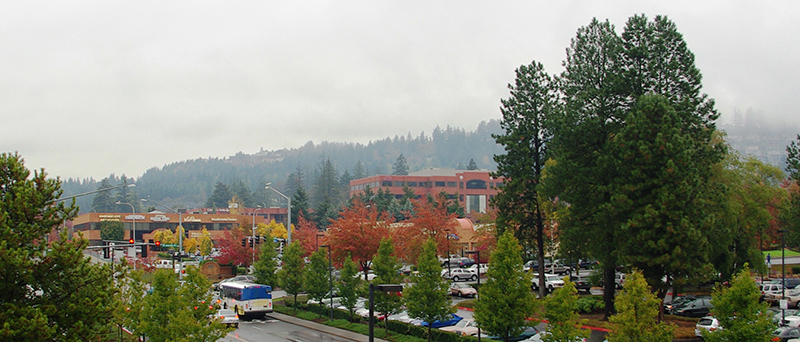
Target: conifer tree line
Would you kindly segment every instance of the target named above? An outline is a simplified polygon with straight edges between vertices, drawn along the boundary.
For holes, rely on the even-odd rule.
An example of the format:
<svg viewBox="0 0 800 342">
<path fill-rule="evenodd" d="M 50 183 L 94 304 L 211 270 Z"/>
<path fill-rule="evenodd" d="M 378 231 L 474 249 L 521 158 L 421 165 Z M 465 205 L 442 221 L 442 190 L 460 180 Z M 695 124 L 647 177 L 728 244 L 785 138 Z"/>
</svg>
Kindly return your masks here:
<svg viewBox="0 0 800 342">
<path fill-rule="evenodd" d="M 502 101 L 502 133 L 493 136 L 505 151 L 495 156 L 498 168 L 494 175 L 507 178 L 501 193 L 492 200 L 498 210 L 497 225 L 498 233 L 510 230 L 529 251 L 534 251 L 541 266 L 549 246 L 557 245 L 559 256 L 575 260 L 589 258 L 600 260 L 605 284 L 613 284 L 617 266 L 639 269 L 661 299 L 670 287 L 721 279 L 726 280 L 749 264 L 762 272 L 765 264 L 759 251 L 777 236 L 777 218 L 797 211 L 788 199 L 797 197 L 796 181 L 789 187 L 780 169 L 730 150 L 715 122 L 719 116 L 712 99 L 702 92 L 702 77 L 694 62 L 694 56 L 673 22 L 664 16 L 633 15 L 619 32 L 610 22 L 595 19 L 577 31 L 568 48 L 562 74 L 550 75 L 538 61 L 517 68 L 515 82 L 509 85 L 510 96 Z M 605 287 L 606 315 L 613 310 L 614 287 Z"/>
</svg>

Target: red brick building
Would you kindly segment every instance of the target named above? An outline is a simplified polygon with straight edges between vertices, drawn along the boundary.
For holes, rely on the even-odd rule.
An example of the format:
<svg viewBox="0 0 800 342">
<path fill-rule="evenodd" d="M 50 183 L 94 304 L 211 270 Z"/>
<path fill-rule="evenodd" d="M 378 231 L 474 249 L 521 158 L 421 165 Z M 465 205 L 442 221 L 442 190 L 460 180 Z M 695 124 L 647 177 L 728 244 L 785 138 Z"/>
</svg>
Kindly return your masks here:
<svg viewBox="0 0 800 342">
<path fill-rule="evenodd" d="M 403 187 L 407 187 L 413 190 L 418 196 L 434 195 L 443 191 L 448 194 L 450 199 L 457 199 L 460 206 L 464 208 L 466 213 L 473 212 L 485 213 L 489 205 L 489 200 L 495 196 L 503 183 L 503 179 L 491 177 L 490 172 L 485 170 L 427 169 L 401 176 L 395 175 L 378 175 L 350 181 L 350 197 L 363 193 L 364 189 L 368 186 L 374 191 L 382 189 L 400 198 L 404 195 Z"/>
</svg>

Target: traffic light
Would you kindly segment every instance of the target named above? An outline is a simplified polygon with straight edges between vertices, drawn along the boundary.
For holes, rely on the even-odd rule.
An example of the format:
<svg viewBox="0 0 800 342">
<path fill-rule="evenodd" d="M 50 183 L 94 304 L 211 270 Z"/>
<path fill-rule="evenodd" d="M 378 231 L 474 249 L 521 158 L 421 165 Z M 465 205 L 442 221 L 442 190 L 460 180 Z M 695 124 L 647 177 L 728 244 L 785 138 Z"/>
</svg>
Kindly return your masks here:
<svg viewBox="0 0 800 342">
<path fill-rule="evenodd" d="M 260 236 L 256 236 L 255 239 L 255 244 L 257 244 L 257 245 L 261 243 L 261 236 L 259 235 Z"/>
<path fill-rule="evenodd" d="M 110 247 L 104 247 L 106 248 L 102 248 L 103 252 L 103 258 L 106 259 L 110 258 Z"/>
<path fill-rule="evenodd" d="M 134 244 L 135 240 L 133 239 L 129 239 L 129 243 L 132 244 Z"/>
<path fill-rule="evenodd" d="M 161 242 L 159 241 L 155 241 L 155 245 L 156 247 L 160 247 L 161 246 Z"/>
<path fill-rule="evenodd" d="M 246 238 L 242 238 L 241 242 L 241 246 L 244 247 L 246 247 L 246 240 L 247 240 Z"/>
<path fill-rule="evenodd" d="M 253 239 L 249 239 L 249 246 L 252 247 L 254 246 L 254 242 Z"/>
</svg>

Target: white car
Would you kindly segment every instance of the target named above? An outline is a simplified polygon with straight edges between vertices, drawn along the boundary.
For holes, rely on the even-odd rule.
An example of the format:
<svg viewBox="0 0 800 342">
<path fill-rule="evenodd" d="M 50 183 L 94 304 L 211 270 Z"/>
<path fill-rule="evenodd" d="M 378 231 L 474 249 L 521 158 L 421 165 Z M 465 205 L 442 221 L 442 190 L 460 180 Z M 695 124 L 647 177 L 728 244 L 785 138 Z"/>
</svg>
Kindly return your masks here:
<svg viewBox="0 0 800 342">
<path fill-rule="evenodd" d="M 442 269 L 442 277 L 449 279 L 453 281 L 466 281 L 468 280 L 473 281 L 477 280 L 477 273 L 474 272 L 467 268 L 453 268 L 448 271 L 447 269 Z"/>
<path fill-rule="evenodd" d="M 712 332 L 723 328 L 720 325 L 718 320 L 712 316 L 706 316 L 701 318 L 696 325 L 695 332 L 696 337 L 702 337 L 703 330 L 704 331 Z"/>
<path fill-rule="evenodd" d="M 239 320 L 238 316 L 233 309 L 220 309 L 210 318 L 218 320 L 223 324 L 229 327 L 234 327 L 238 328 Z"/>
<path fill-rule="evenodd" d="M 561 276 L 549 274 L 545 274 L 545 287 L 548 292 L 553 292 L 555 289 L 564 287 L 564 281 Z M 538 291 L 539 281 L 539 274 L 534 273 L 532 280 L 532 287 L 531 285 L 533 291 Z"/>
<path fill-rule="evenodd" d="M 439 328 L 440 330 L 452 332 L 464 336 L 472 336 L 477 335 L 477 325 L 473 319 L 463 319 L 454 325 Z"/>
<path fill-rule="evenodd" d="M 468 268 L 466 268 L 470 270 L 477 273 L 478 271 L 478 267 L 480 267 L 480 272 L 481 276 L 485 276 L 486 272 L 488 271 L 489 265 L 487 264 L 483 264 L 477 265 L 479 264 L 474 264 Z"/>
<path fill-rule="evenodd" d="M 544 337 L 549 333 L 546 331 L 541 331 L 526 339 L 519 342 L 539 342 L 544 341 Z M 584 338 L 580 338 L 575 340 L 575 342 L 585 342 L 588 341 Z"/>
</svg>

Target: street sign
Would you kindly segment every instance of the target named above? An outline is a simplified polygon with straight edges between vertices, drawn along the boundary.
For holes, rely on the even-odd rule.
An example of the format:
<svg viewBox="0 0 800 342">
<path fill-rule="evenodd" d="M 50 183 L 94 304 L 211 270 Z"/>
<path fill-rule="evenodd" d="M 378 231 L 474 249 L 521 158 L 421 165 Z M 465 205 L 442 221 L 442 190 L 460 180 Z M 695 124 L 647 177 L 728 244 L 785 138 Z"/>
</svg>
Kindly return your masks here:
<svg viewBox="0 0 800 342">
<path fill-rule="evenodd" d="M 165 247 L 178 247 L 178 244 L 163 244 L 160 246 Z"/>
</svg>

